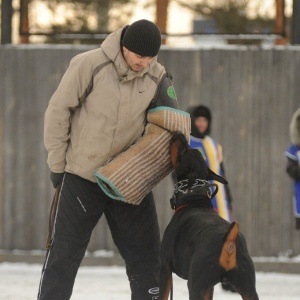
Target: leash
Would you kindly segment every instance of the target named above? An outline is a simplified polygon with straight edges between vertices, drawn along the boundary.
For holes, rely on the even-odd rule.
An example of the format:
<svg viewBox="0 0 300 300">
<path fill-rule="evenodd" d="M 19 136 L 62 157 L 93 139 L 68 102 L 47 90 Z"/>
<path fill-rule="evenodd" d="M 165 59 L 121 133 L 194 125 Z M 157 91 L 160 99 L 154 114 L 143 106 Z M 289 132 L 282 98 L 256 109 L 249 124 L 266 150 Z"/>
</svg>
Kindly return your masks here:
<svg viewBox="0 0 300 300">
<path fill-rule="evenodd" d="M 48 223 L 48 233 L 46 241 L 46 250 L 49 250 L 52 244 L 53 238 L 52 238 L 54 226 L 55 219 L 58 205 L 60 192 L 61 188 L 61 185 L 58 185 L 55 192 L 52 202 L 50 210 L 49 218 Z"/>
<path fill-rule="evenodd" d="M 175 210 L 174 214 L 183 208 L 189 206 L 186 204 L 184 205 L 182 205 L 180 206 L 175 209 L 173 210 Z"/>
<path fill-rule="evenodd" d="M 171 276 L 171 287 L 170 296 L 170 300 L 173 300 L 173 276 Z"/>
</svg>

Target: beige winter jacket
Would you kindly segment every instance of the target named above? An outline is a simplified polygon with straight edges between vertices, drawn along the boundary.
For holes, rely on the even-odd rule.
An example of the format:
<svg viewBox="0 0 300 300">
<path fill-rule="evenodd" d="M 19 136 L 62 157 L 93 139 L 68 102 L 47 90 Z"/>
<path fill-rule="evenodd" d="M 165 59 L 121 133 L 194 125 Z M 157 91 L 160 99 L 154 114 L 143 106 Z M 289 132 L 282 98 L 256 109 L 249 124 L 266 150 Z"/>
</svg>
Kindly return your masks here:
<svg viewBox="0 0 300 300">
<path fill-rule="evenodd" d="M 73 58 L 56 91 L 51 98 L 45 114 L 44 139 L 45 146 L 48 152 L 48 163 L 51 170 L 58 173 L 66 171 L 78 175 L 91 181 L 96 182 L 92 172 L 102 166 L 132 145 L 141 137 L 145 127 L 145 116 L 147 108 L 154 97 L 159 82 L 165 72 L 164 67 L 155 60 L 141 72 L 137 73 L 130 69 L 123 58 L 120 47 L 120 41 L 122 28 L 107 37 L 100 48 L 77 55 Z"/>
</svg>

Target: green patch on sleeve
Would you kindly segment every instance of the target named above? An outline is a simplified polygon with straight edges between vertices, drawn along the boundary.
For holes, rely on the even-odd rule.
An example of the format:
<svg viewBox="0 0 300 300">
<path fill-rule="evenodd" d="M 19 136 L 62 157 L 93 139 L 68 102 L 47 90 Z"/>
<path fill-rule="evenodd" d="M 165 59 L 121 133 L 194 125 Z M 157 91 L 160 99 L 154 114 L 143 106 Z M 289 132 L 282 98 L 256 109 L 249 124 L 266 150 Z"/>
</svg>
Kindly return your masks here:
<svg viewBox="0 0 300 300">
<path fill-rule="evenodd" d="M 169 86 L 167 90 L 167 93 L 169 97 L 176 100 L 177 99 L 174 87 L 173 86 Z"/>
</svg>

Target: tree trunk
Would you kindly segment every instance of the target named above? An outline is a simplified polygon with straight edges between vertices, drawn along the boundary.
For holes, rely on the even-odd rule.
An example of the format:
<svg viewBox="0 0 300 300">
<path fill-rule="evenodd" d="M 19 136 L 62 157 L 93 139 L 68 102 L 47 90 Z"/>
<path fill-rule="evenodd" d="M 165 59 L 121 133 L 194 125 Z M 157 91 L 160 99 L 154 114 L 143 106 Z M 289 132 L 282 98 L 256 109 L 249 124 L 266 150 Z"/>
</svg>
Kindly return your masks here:
<svg viewBox="0 0 300 300">
<path fill-rule="evenodd" d="M 29 0 L 20 0 L 20 22 L 19 27 L 20 43 L 23 44 L 28 44 L 29 42 L 29 21 L 28 12 Z"/>
<path fill-rule="evenodd" d="M 98 6 L 98 28 L 99 32 L 103 33 L 107 33 L 108 32 L 109 14 L 108 16 L 110 5 L 110 0 L 100 0 Z"/>
<path fill-rule="evenodd" d="M 1 5 L 1 44 L 8 44 L 12 43 L 12 11 L 13 13 L 12 4 L 12 0 L 2 0 Z"/>
<path fill-rule="evenodd" d="M 275 29 L 274 28 L 275 34 L 283 35 L 282 36 L 282 37 L 276 40 L 276 44 L 279 45 L 285 44 L 288 42 L 286 37 L 285 20 L 285 0 L 275 0 L 276 6 L 276 10 Z"/>
<path fill-rule="evenodd" d="M 280 34 L 284 36 L 285 34 L 285 20 L 284 11 L 285 1 L 283 0 L 276 0 L 276 13 L 275 28 L 275 32 L 276 34 Z"/>
<path fill-rule="evenodd" d="M 294 0 L 293 3 L 293 10 L 292 25 L 291 44 L 300 44 L 300 1 L 298 0 Z"/>
<path fill-rule="evenodd" d="M 168 12 L 168 8 L 169 0 L 156 0 L 156 23 L 158 27 L 159 27 L 162 34 L 166 34 L 167 30 Z"/>
</svg>

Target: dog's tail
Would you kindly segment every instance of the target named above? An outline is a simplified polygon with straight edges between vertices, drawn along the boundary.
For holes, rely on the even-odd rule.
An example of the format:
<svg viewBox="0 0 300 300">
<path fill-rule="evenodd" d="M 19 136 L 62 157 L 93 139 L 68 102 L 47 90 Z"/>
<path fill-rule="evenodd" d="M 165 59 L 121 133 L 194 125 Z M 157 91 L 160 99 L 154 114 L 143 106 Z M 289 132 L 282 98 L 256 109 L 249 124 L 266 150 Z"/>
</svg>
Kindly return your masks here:
<svg viewBox="0 0 300 300">
<path fill-rule="evenodd" d="M 239 231 L 239 227 L 238 223 L 234 222 L 230 225 L 230 227 L 227 233 L 224 238 L 224 243 L 221 252 L 219 260 L 220 265 L 227 271 L 231 270 L 237 266 L 236 257 L 236 244 L 235 242 Z"/>
</svg>

